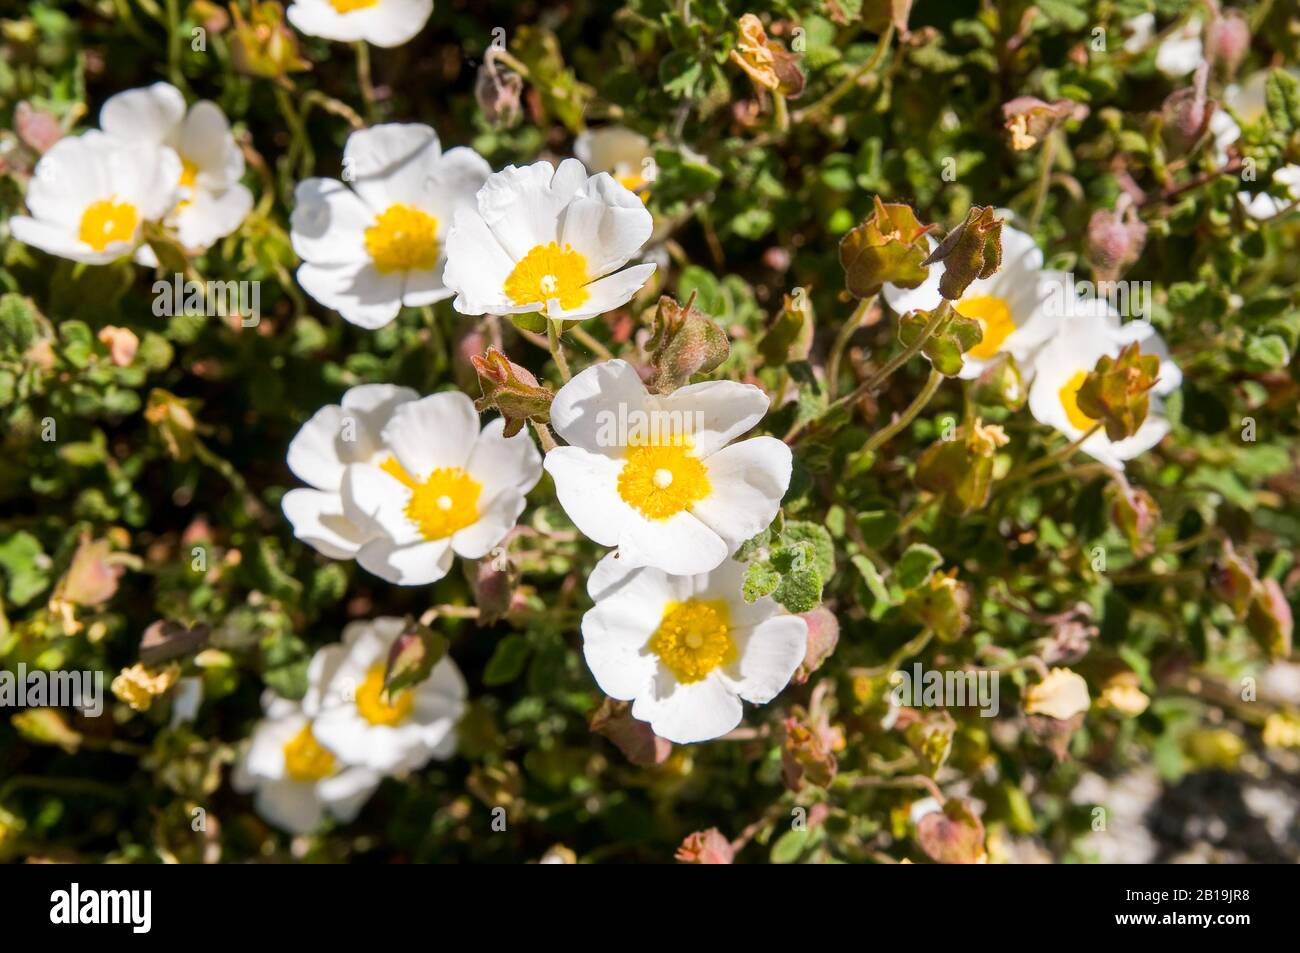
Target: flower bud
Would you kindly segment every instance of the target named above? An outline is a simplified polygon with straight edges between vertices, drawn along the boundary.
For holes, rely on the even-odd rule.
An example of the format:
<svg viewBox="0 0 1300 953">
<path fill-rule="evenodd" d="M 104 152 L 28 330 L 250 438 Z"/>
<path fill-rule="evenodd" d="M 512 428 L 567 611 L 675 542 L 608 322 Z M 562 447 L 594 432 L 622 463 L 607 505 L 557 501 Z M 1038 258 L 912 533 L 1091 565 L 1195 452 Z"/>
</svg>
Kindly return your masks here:
<svg viewBox="0 0 1300 953">
<path fill-rule="evenodd" d="M 483 396 L 475 402 L 476 409 L 482 412 L 489 408 L 496 408 L 505 420 L 503 435 L 509 437 L 516 435 L 529 419 L 543 424 L 549 422 L 549 408 L 554 396 L 551 390 L 541 385 L 533 374 L 525 368 L 512 362 L 498 349 L 490 346 L 482 356 L 474 355 L 470 360 L 479 377 Z"/>
<path fill-rule="evenodd" d="M 693 295 L 684 307 L 667 295 L 660 298 L 655 317 L 654 332 L 647 346 L 652 353 L 651 364 L 654 369 L 653 388 L 663 395 L 687 384 L 693 375 L 711 371 L 723 363 L 730 353 L 730 345 L 726 334 L 718 325 L 695 308 Z"/>
<path fill-rule="evenodd" d="M 805 657 L 792 678 L 797 685 L 806 683 L 811 674 L 818 670 L 833 653 L 837 645 L 839 636 L 839 622 L 834 613 L 824 607 L 819 607 L 800 615 L 807 625 L 807 645 Z"/>
<path fill-rule="evenodd" d="M 956 642 L 969 625 L 969 615 L 970 593 L 966 586 L 956 579 L 957 569 L 953 568 L 945 573 L 933 572 L 923 585 L 909 593 L 903 608 L 906 615 L 918 623 L 930 627 L 943 642 Z"/>
<path fill-rule="evenodd" d="M 804 294 L 796 298 L 786 293 L 784 297 L 783 307 L 771 326 L 759 341 L 758 348 L 767 366 L 780 366 L 795 362 L 807 360 L 813 341 L 814 321 L 810 296 Z"/>
<path fill-rule="evenodd" d="M 389 650 L 383 685 L 385 693 L 390 695 L 424 681 L 430 674 L 437 663 L 447 654 L 448 640 L 425 625 L 409 624 L 394 641 Z"/>
<path fill-rule="evenodd" d="M 1175 91 L 1166 98 L 1161 111 L 1164 141 L 1171 157 L 1177 158 L 1187 154 L 1209 130 L 1211 119 L 1217 107 L 1217 103 L 1207 97 L 1206 90 L 1208 67 L 1204 62 L 1197 68 L 1193 86 Z"/>
<path fill-rule="evenodd" d="M 702 864 L 732 864 L 734 859 L 734 852 L 730 844 L 717 828 L 712 828 L 695 832 L 685 838 L 675 854 L 675 859 L 681 863 Z"/>
<path fill-rule="evenodd" d="M 1027 399 L 1027 390 L 1017 364 L 1011 355 L 1004 352 L 999 358 L 987 366 L 973 384 L 973 398 L 977 404 L 994 407 L 1002 407 L 1012 412 L 1021 408 Z"/>
<path fill-rule="evenodd" d="M 789 99 L 797 98 L 802 92 L 806 81 L 798 62 L 801 55 L 789 53 L 782 44 L 768 39 L 762 23 L 755 15 L 746 13 L 741 17 L 738 24 L 739 32 L 735 47 L 730 53 L 730 58 L 746 72 L 757 89 L 775 92 Z"/>
<path fill-rule="evenodd" d="M 35 109 L 30 103 L 24 100 L 17 104 L 14 114 L 14 128 L 22 142 L 38 154 L 48 151 L 63 135 L 63 130 L 56 116 L 48 111 Z"/>
<path fill-rule="evenodd" d="M 1247 612 L 1246 625 L 1251 634 L 1266 651 L 1271 658 L 1285 658 L 1291 654 L 1293 630 L 1293 617 L 1290 607 L 1278 582 L 1272 578 L 1265 578 L 1257 585 Z"/>
<path fill-rule="evenodd" d="M 906 33 L 913 0 L 863 0 L 861 7 L 861 21 L 865 29 L 876 34 L 883 34 L 891 23 L 901 35 Z"/>
<path fill-rule="evenodd" d="M 951 798 L 943 805 L 942 810 L 928 812 L 922 815 L 917 822 L 917 840 L 924 852 L 934 861 L 945 864 L 974 864 L 987 862 L 984 826 L 968 801 L 958 798 Z"/>
<path fill-rule="evenodd" d="M 846 234 L 839 244 L 839 257 L 846 276 L 846 286 L 849 293 L 862 300 L 877 294 L 885 283 L 901 288 L 916 288 L 925 281 L 929 271 L 922 265 L 930 247 L 925 236 L 932 226 L 920 224 L 910 206 L 903 204 L 885 204 L 875 195 L 873 212 L 859 225 Z"/>
<path fill-rule="evenodd" d="M 1090 218 L 1087 231 L 1087 256 L 1099 281 L 1113 281 L 1140 257 L 1147 236 L 1147 226 L 1138 218 L 1136 207 L 1128 203 L 1122 214 L 1120 210 L 1097 209 Z"/>
<path fill-rule="evenodd" d="M 1149 493 L 1143 489 L 1132 487 L 1120 474 L 1107 488 L 1106 492 L 1111 520 L 1126 536 L 1133 554 L 1139 558 L 1147 555 L 1154 549 L 1152 539 L 1160 518 L 1159 507 Z"/>
<path fill-rule="evenodd" d="M 194 415 L 195 401 L 186 400 L 159 388 L 154 388 L 150 394 L 144 415 L 162 441 L 169 455 L 179 461 L 188 460 L 193 454 L 198 439 L 197 434 L 198 425 Z"/>
<path fill-rule="evenodd" d="M 965 221 L 946 236 L 943 241 L 922 263 L 927 266 L 942 261 L 945 267 L 939 287 L 941 295 L 951 301 L 960 299 L 972 281 L 990 277 L 1000 268 L 1002 259 L 1001 238 L 1002 221 L 996 218 L 992 207 L 971 206 Z"/>
<path fill-rule="evenodd" d="M 672 749 L 672 743 L 654 734 L 648 722 L 633 718 L 630 713 L 630 706 L 627 702 L 606 698 L 600 707 L 590 718 L 589 726 L 592 731 L 609 739 L 631 763 L 643 767 L 661 764 L 668 759 Z"/>
<path fill-rule="evenodd" d="M 476 101 L 487 123 L 495 129 L 510 129 L 518 124 L 523 114 L 521 99 L 523 88 L 522 77 L 510 70 L 497 66 L 489 56 L 479 68 L 474 89 Z"/>
<path fill-rule="evenodd" d="M 232 59 L 238 72 L 257 77 L 274 78 L 310 69 L 310 64 L 299 55 L 297 35 L 285 24 L 283 6 L 274 0 L 253 0 L 248 20 L 244 19 L 238 5 L 232 4 L 230 8 L 234 21 L 235 32 L 231 45 Z"/>
<path fill-rule="evenodd" d="M 834 779 L 839 765 L 834 751 L 844 749 L 843 735 L 828 724 L 824 718 L 814 719 L 801 709 L 796 707 L 793 716 L 786 719 L 783 725 L 782 764 L 785 782 L 790 791 L 799 792 L 806 783 L 825 789 Z"/>
<path fill-rule="evenodd" d="M 915 481 L 919 488 L 941 496 L 944 511 L 955 516 L 965 515 L 980 509 L 987 504 L 991 489 L 994 460 L 997 449 L 1007 444 L 1009 440 L 1000 426 L 984 424 L 977 418 L 952 439 L 940 439 L 923 452 L 917 463 Z"/>
<path fill-rule="evenodd" d="M 138 351 L 139 339 L 130 329 L 117 327 L 110 325 L 101 329 L 97 336 L 98 340 L 108 348 L 111 361 L 118 367 L 129 367 Z"/>
<path fill-rule="evenodd" d="M 1249 51 L 1251 40 L 1251 33 L 1249 23 L 1244 13 L 1236 9 L 1229 9 L 1224 11 L 1211 22 L 1206 33 L 1206 48 L 1209 59 L 1221 67 L 1222 73 L 1228 77 L 1232 77 Z"/>
<path fill-rule="evenodd" d="M 1157 355 L 1142 355 L 1138 342 L 1133 342 L 1123 348 L 1118 357 L 1102 356 L 1080 386 L 1077 395 L 1078 409 L 1093 420 L 1102 421 L 1109 440 L 1116 441 L 1133 436 L 1145 421 L 1149 408 L 1149 391 L 1157 384 L 1160 361 Z"/>
</svg>

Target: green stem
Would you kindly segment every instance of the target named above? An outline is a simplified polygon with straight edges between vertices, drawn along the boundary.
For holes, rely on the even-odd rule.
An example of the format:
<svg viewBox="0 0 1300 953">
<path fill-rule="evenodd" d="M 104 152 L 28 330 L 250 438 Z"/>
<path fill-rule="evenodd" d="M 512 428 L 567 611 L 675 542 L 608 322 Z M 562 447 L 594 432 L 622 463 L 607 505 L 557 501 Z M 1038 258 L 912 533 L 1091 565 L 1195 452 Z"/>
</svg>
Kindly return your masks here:
<svg viewBox="0 0 1300 953">
<path fill-rule="evenodd" d="M 571 326 L 570 332 L 574 338 L 602 360 L 609 360 L 614 356 L 606 347 L 579 324 Z"/>
<path fill-rule="evenodd" d="M 172 84 L 178 88 L 184 88 L 185 84 L 180 67 L 181 45 L 179 0 L 167 0 L 166 6 L 168 37 L 167 45 L 169 78 Z"/>
<path fill-rule="evenodd" d="M 892 21 L 881 36 L 873 55 L 863 64 L 846 77 L 826 95 L 806 108 L 798 111 L 794 117 L 794 122 L 803 122 L 829 110 L 842 98 L 854 89 L 862 78 L 878 66 L 891 46 L 895 30 Z"/>
<path fill-rule="evenodd" d="M 1054 164 L 1058 137 L 1064 133 L 1057 131 L 1050 134 L 1041 151 L 1039 176 L 1033 209 L 1028 224 L 1028 230 L 1031 234 L 1036 231 L 1044 206 L 1050 182 L 1052 169 Z"/>
<path fill-rule="evenodd" d="M 774 91 L 772 95 L 774 100 L 774 127 L 777 134 L 783 136 L 789 131 L 790 119 L 786 98 L 780 91 Z"/>
<path fill-rule="evenodd" d="M 365 107 L 365 113 L 368 120 L 373 121 L 374 117 L 375 92 L 372 83 L 370 57 L 368 43 L 362 39 L 353 44 L 356 55 L 356 65 L 358 84 Z"/>
<path fill-rule="evenodd" d="M 863 450 L 869 452 L 877 449 L 911 423 L 930 401 L 944 379 L 944 375 L 937 370 L 932 368 L 929 376 L 921 391 L 901 415 L 887 426 L 873 435 L 864 446 Z"/>
<path fill-rule="evenodd" d="M 547 325 L 549 350 L 560 372 L 562 380 L 567 383 L 571 378 L 570 370 L 560 341 L 560 320 L 547 318 Z"/>
<path fill-rule="evenodd" d="M 949 315 L 951 304 L 945 299 L 935 311 L 917 339 L 907 346 L 870 378 L 862 384 L 851 394 L 835 403 L 851 403 L 868 393 L 875 391 L 894 373 L 922 349 L 924 345 Z"/>
<path fill-rule="evenodd" d="M 859 329 L 878 296 L 873 295 L 859 301 L 853 313 L 840 329 L 829 354 L 826 366 L 826 379 L 827 393 L 830 400 L 834 400 L 838 390 L 838 375 L 843 356 L 853 335 Z"/>
</svg>

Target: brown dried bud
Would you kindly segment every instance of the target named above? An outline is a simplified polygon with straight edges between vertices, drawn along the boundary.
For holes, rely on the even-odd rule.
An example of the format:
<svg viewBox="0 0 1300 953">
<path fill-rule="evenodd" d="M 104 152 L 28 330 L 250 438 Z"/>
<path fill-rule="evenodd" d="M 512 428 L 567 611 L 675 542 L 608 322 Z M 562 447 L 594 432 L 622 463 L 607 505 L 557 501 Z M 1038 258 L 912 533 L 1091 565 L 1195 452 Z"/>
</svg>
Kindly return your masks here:
<svg viewBox="0 0 1300 953">
<path fill-rule="evenodd" d="M 511 129 L 520 122 L 523 114 L 521 99 L 523 88 L 523 79 L 516 73 L 497 65 L 489 55 L 478 71 L 474 90 L 477 103 L 487 123 L 497 129 Z"/>
<path fill-rule="evenodd" d="M 489 408 L 496 408 L 505 420 L 504 437 L 515 436 L 529 419 L 541 424 L 549 422 L 549 408 L 554 397 L 553 392 L 540 384 L 534 375 L 525 368 L 512 362 L 498 349 L 491 347 L 481 356 L 471 356 L 470 360 L 479 376 L 483 396 L 474 404 L 480 413 Z"/>
<path fill-rule="evenodd" d="M 1059 99 L 1053 104 L 1032 96 L 1021 96 L 1006 102 L 1002 107 L 1005 127 L 1010 135 L 1011 145 L 1014 150 L 1023 151 L 1034 147 L 1044 140 L 1060 124 L 1069 119 L 1082 119 L 1088 115 L 1088 107 L 1067 99 Z"/>
<path fill-rule="evenodd" d="M 955 798 L 948 800 L 940 811 L 932 811 L 923 815 L 917 823 L 917 840 L 924 852 L 934 861 L 945 864 L 973 864 L 986 862 L 985 833 L 981 820 L 974 812 L 969 802 L 963 799 Z"/>
<path fill-rule="evenodd" d="M 785 720 L 783 726 L 782 764 L 785 783 L 790 790 L 796 792 L 802 789 L 805 783 L 824 788 L 830 785 L 837 773 L 838 763 L 835 752 L 843 749 L 843 735 L 823 718 L 813 719 L 803 709 L 796 707 L 792 716 Z"/>
<path fill-rule="evenodd" d="M 929 271 L 922 265 L 930 247 L 925 236 L 932 227 L 919 222 L 910 206 L 903 204 L 885 204 L 875 195 L 873 213 L 843 237 L 839 247 L 840 262 L 845 271 L 847 291 L 859 299 L 867 298 L 878 293 L 886 283 L 902 288 L 916 288 L 925 281 Z"/>
<path fill-rule="evenodd" d="M 762 23 L 755 15 L 746 13 L 741 17 L 738 24 L 739 32 L 735 47 L 730 53 L 730 58 L 745 71 L 758 89 L 779 93 L 788 99 L 797 98 L 803 91 L 806 80 L 799 66 L 800 55 L 788 52 L 782 44 L 768 39 Z"/>
<path fill-rule="evenodd" d="M 685 838 L 675 854 L 675 859 L 681 863 L 702 864 L 732 864 L 734 859 L 734 852 L 730 844 L 716 827 L 692 833 Z"/>
<path fill-rule="evenodd" d="M 951 301 L 959 300 L 973 280 L 989 278 L 1000 268 L 1002 259 L 1001 238 L 1002 221 L 996 218 L 993 207 L 972 206 L 965 221 L 947 235 L 943 241 L 922 263 L 927 266 L 942 261 L 945 267 L 939 287 L 941 295 Z"/>
<path fill-rule="evenodd" d="M 1160 358 L 1155 355 L 1142 355 L 1138 342 L 1133 342 L 1122 349 L 1118 357 L 1102 356 L 1080 386 L 1077 395 L 1078 409 L 1093 420 L 1102 421 L 1109 440 L 1116 441 L 1133 436 L 1145 421 L 1149 408 L 1149 393 L 1158 381 Z"/>
</svg>

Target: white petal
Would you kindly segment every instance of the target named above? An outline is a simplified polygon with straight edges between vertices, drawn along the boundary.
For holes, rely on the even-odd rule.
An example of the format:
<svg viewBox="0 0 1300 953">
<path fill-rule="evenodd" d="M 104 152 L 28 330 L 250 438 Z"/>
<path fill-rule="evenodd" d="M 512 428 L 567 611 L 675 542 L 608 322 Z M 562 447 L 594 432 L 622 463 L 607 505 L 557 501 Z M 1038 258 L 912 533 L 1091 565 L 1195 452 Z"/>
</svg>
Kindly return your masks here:
<svg viewBox="0 0 1300 953">
<path fill-rule="evenodd" d="M 690 512 L 683 511 L 665 519 L 649 519 L 629 507 L 628 515 L 623 521 L 618 542 L 621 558 L 626 559 L 631 566 L 652 566 L 670 574 L 691 575 L 708 572 L 716 568 L 728 555 L 729 545 L 718 534 Z"/>
<path fill-rule="evenodd" d="M 596 279 L 621 267 L 637 254 L 649 239 L 653 228 L 653 220 L 640 198 L 602 171 L 588 180 L 584 196 L 576 197 L 563 211 L 560 221 L 560 244 L 570 246 L 585 258 L 589 276 Z"/>
<path fill-rule="evenodd" d="M 345 470 L 340 493 L 347 519 L 362 530 L 368 536 L 381 536 L 398 546 L 414 545 L 425 541 L 417 525 L 406 516 L 405 509 L 411 497 L 411 490 L 384 470 L 365 464 L 353 464 Z"/>
<path fill-rule="evenodd" d="M 514 305 L 504 294 L 504 283 L 516 265 L 516 260 L 510 256 L 477 210 L 460 209 L 455 214 L 454 225 L 447 237 L 446 246 L 447 259 L 443 277 L 444 283 L 457 294 L 453 305 L 459 312 L 472 315 L 488 313 L 510 313 Z"/>
<path fill-rule="evenodd" d="M 662 604 L 654 614 L 629 612 L 629 602 L 635 606 L 637 601 L 624 598 L 614 598 L 598 604 L 582 618 L 583 651 L 585 660 L 602 692 L 616 699 L 629 700 L 650 692 L 658 664 L 656 657 L 644 648 L 662 619 Z"/>
<path fill-rule="evenodd" d="M 291 216 L 291 239 L 294 250 L 304 261 L 316 264 L 337 264 L 370 261 L 364 246 L 364 231 L 374 224 L 375 215 L 355 193 L 338 180 L 311 178 L 299 183 L 295 190 L 295 206 Z"/>
<path fill-rule="evenodd" d="M 425 195 L 421 205 L 438 219 L 440 238 L 444 238 L 453 225 L 456 213 L 462 209 L 477 214 L 476 194 L 491 173 L 491 168 L 485 159 L 469 147 L 457 147 L 449 150 L 433 163 L 424 183 Z"/>
<path fill-rule="evenodd" d="M 631 517 L 633 511 L 618 495 L 617 480 L 623 465 L 620 461 L 576 447 L 556 447 L 545 456 L 544 467 L 555 483 L 557 498 L 564 511 L 582 533 L 601 545 L 610 546 L 618 545 L 624 522 Z"/>
<path fill-rule="evenodd" d="M 355 421 L 354 434 L 357 451 L 349 457 L 349 462 L 367 460 L 382 449 L 380 435 L 398 406 L 418 399 L 420 394 L 411 388 L 387 384 L 367 384 L 351 387 L 343 396 L 341 403 L 346 417 Z"/>
<path fill-rule="evenodd" d="M 338 494 L 300 488 L 287 492 L 282 500 L 282 509 L 293 527 L 295 536 L 307 543 L 327 557 L 335 559 L 352 559 L 367 535 L 345 517 L 342 498 Z"/>
<path fill-rule="evenodd" d="M 484 557 L 496 547 L 516 524 L 518 518 L 525 508 L 525 500 L 523 494 L 515 488 L 504 488 L 480 506 L 480 514 L 476 522 L 456 532 L 451 538 L 451 545 L 456 554 L 468 559 L 478 559 Z"/>
<path fill-rule="evenodd" d="M 622 443 L 610 442 L 610 431 L 619 429 L 616 425 L 619 420 L 632 420 L 652 407 L 645 386 L 631 364 L 621 360 L 610 360 L 591 366 L 575 376 L 558 391 L 553 401 L 550 412 L 552 427 L 566 442 L 592 452 L 621 458 L 625 449 Z"/>
<path fill-rule="evenodd" d="M 512 487 L 525 494 L 533 489 L 540 479 L 542 468 L 541 456 L 526 427 L 510 438 L 503 437 L 504 420 L 496 417 L 483 428 L 465 465 L 466 471 L 483 486 L 484 495 L 488 497 L 504 487 Z"/>
<path fill-rule="evenodd" d="M 449 540 L 444 539 L 405 546 L 400 546 L 387 539 L 373 539 L 362 546 L 356 557 L 358 564 L 367 570 L 391 583 L 399 585 L 425 585 L 443 578 L 450 569 L 453 562 L 453 554 Z"/>
<path fill-rule="evenodd" d="M 382 274 L 367 260 L 353 263 L 321 265 L 306 262 L 300 266 L 297 273 L 298 282 L 310 296 L 323 305 L 334 309 L 348 322 L 370 330 L 386 326 L 396 317 L 401 308 L 403 277 L 401 273 Z"/>
<path fill-rule="evenodd" d="M 344 144 L 343 169 L 350 185 L 375 214 L 380 214 L 395 203 L 423 209 L 429 175 L 441 154 L 439 138 L 431 127 L 421 124 L 388 123 L 353 132 Z"/>
<path fill-rule="evenodd" d="M 11 236 L 19 242 L 66 259 L 93 264 L 105 264 L 116 260 L 131 252 L 132 244 L 128 242 L 111 242 L 101 253 L 75 238 L 74 234 L 54 224 L 26 216 L 15 216 L 8 220 Z"/>
<path fill-rule="evenodd" d="M 721 380 L 686 385 L 665 397 L 657 398 L 658 408 L 670 412 L 679 412 L 683 419 L 690 421 L 692 444 L 695 454 L 705 459 L 756 426 L 767 412 L 770 402 L 765 392 L 753 385 Z"/>
<path fill-rule="evenodd" d="M 100 127 L 106 133 L 116 138 L 134 142 L 169 143 L 183 120 L 186 110 L 184 97 L 176 87 L 164 82 L 159 82 L 147 87 L 128 90 L 110 97 L 101 108 Z"/>
<path fill-rule="evenodd" d="M 464 466 L 479 436 L 479 417 L 471 399 L 460 391 L 446 391 L 398 406 L 383 433 L 383 441 L 412 478 L 423 482 L 434 469 Z"/>
<path fill-rule="evenodd" d="M 739 724 L 742 714 L 741 701 L 717 677 L 707 677 L 702 680 L 688 684 L 677 684 L 670 694 L 658 700 L 645 695 L 638 696 L 631 710 L 633 717 L 650 722 L 654 733 L 674 743 L 687 744 L 714 739 L 726 734 Z"/>
<path fill-rule="evenodd" d="M 258 788 L 255 800 L 256 811 L 267 822 L 292 834 L 301 835 L 310 833 L 320 824 L 323 817 L 323 807 L 312 784 L 290 780 L 264 782 Z"/>
<path fill-rule="evenodd" d="M 354 445 L 344 438 L 344 412 L 338 405 L 327 405 L 319 410 L 307 421 L 290 442 L 287 454 L 287 463 L 291 471 L 302 481 L 320 490 L 337 491 L 341 485 L 345 465 L 362 457 L 353 455 Z"/>
<path fill-rule="evenodd" d="M 198 184 L 216 190 L 231 186 L 242 176 L 244 168 L 243 155 L 234 140 L 227 118 L 216 104 L 207 100 L 198 102 L 190 109 L 181 126 L 175 146 L 181 157 L 198 167 Z"/>
<path fill-rule="evenodd" d="M 317 783 L 316 788 L 318 796 L 330 814 L 342 823 L 350 823 L 373 794 L 382 777 L 378 772 L 363 767 L 349 767 Z"/>
<path fill-rule="evenodd" d="M 694 515 L 727 543 L 729 553 L 733 552 L 746 540 L 767 528 L 775 517 L 790 482 L 793 457 L 788 446 L 777 438 L 761 436 L 726 447 L 708 458 L 707 463 L 710 493 L 691 507 Z"/>
<path fill-rule="evenodd" d="M 805 656 L 807 645 L 807 623 L 799 616 L 785 615 L 769 619 L 750 629 L 734 629 L 732 634 L 737 643 L 738 658 L 726 671 L 727 676 L 735 683 L 738 693 L 743 699 L 758 704 L 769 702 L 785 687 Z"/>
<path fill-rule="evenodd" d="M 241 184 L 235 184 L 219 194 L 213 194 L 200 189 L 176 214 L 177 237 L 185 248 L 205 249 L 237 229 L 252 209 L 253 199 L 251 191 Z"/>
<path fill-rule="evenodd" d="M 575 159 L 566 159 L 557 169 L 544 160 L 525 167 L 510 166 L 490 176 L 478 193 L 477 200 L 480 214 L 502 245 L 515 261 L 521 260 L 534 247 L 559 240 L 559 214 L 578 191 L 585 187 L 588 176 L 581 163 Z"/>
<path fill-rule="evenodd" d="M 603 277 L 584 286 L 588 296 L 584 302 L 572 309 L 567 310 L 559 306 L 558 299 L 552 299 L 547 312 L 550 317 L 558 319 L 578 319 L 608 313 L 626 304 L 645 284 L 653 274 L 657 267 L 653 262 L 633 266 Z"/>
</svg>

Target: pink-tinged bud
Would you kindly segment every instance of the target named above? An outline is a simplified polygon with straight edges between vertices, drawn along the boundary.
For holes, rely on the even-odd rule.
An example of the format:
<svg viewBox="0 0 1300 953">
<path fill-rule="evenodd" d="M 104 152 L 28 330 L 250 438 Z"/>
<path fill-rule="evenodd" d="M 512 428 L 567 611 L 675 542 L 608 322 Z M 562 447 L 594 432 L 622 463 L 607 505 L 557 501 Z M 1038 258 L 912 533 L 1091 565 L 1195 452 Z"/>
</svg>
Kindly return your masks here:
<svg viewBox="0 0 1300 953">
<path fill-rule="evenodd" d="M 1147 234 L 1147 226 L 1138 218 L 1136 208 L 1122 197 L 1120 205 L 1115 210 L 1099 209 L 1092 214 L 1088 226 L 1088 258 L 1099 281 L 1114 281 L 1141 256 Z"/>
<path fill-rule="evenodd" d="M 1218 107 L 1216 102 L 1207 96 L 1208 64 L 1203 62 L 1196 70 L 1193 86 L 1175 91 L 1164 102 L 1161 112 L 1163 123 L 1163 136 L 1171 157 L 1176 158 L 1185 155 L 1208 132 L 1212 116 Z"/>
<path fill-rule="evenodd" d="M 1153 551 L 1152 537 L 1161 517 L 1159 507 L 1149 493 L 1142 489 L 1131 486 L 1121 476 L 1110 484 L 1106 491 L 1112 521 L 1125 535 L 1135 556 L 1142 557 Z"/>
<path fill-rule="evenodd" d="M 1220 66 L 1223 73 L 1229 77 L 1233 76 L 1249 51 L 1251 40 L 1251 33 L 1247 18 L 1240 10 L 1230 9 L 1225 11 L 1211 22 L 1206 33 L 1207 53 L 1210 60 Z"/>
<path fill-rule="evenodd" d="M 129 553 L 114 553 L 108 539 L 92 540 L 88 534 L 82 536 L 60 591 L 60 598 L 79 606 L 96 606 L 108 601 L 116 592 L 119 580 L 127 564 L 134 561 Z"/>
<path fill-rule="evenodd" d="M 1246 624 L 1252 635 L 1268 653 L 1271 658 L 1285 658 L 1291 654 L 1293 630 L 1293 616 L 1288 602 L 1278 582 L 1272 578 L 1265 578 L 1257 586 L 1247 613 Z"/>
<path fill-rule="evenodd" d="M 799 708 L 795 708 L 793 717 L 785 719 L 782 753 L 782 766 L 785 783 L 790 790 L 797 792 L 807 783 L 822 788 L 829 786 L 837 774 L 838 762 L 835 752 L 844 748 L 842 732 L 831 726 L 825 718 L 815 719 Z"/>
<path fill-rule="evenodd" d="M 108 348 L 111 361 L 118 367 L 128 367 L 133 361 L 138 349 L 139 339 L 131 330 L 110 325 L 101 329 L 97 336 L 99 341 Z"/>
<path fill-rule="evenodd" d="M 924 851 L 934 861 L 945 864 L 973 864 L 987 862 L 984 825 L 967 800 L 954 798 L 947 801 L 941 811 L 932 811 L 923 815 L 917 823 L 917 840 Z"/>
<path fill-rule="evenodd" d="M 1212 591 L 1218 598 L 1230 606 L 1239 620 L 1243 619 L 1258 586 L 1255 563 L 1249 557 L 1237 554 L 1230 542 L 1225 542 L 1223 556 L 1211 563 L 1209 575 Z"/>
<path fill-rule="evenodd" d="M 634 764 L 645 767 L 664 763 L 671 754 L 672 743 L 654 734 L 648 723 L 634 718 L 630 715 L 630 705 L 626 702 L 606 698 L 600 707 L 590 718 L 589 726 L 592 731 L 607 737 Z"/>
<path fill-rule="evenodd" d="M 796 684 L 805 684 L 813 672 L 817 671 L 836 648 L 839 636 L 839 623 L 834 613 L 822 606 L 800 615 L 807 623 L 807 647 L 805 656 L 793 679 Z"/>
<path fill-rule="evenodd" d="M 734 852 L 730 844 L 717 828 L 712 828 L 695 832 L 685 838 L 675 854 L 675 859 L 682 863 L 699 864 L 732 864 L 734 859 Z"/>
<path fill-rule="evenodd" d="M 661 296 L 654 320 L 654 333 L 646 345 L 652 354 L 651 362 L 654 372 L 652 383 L 655 390 L 665 395 L 688 383 L 692 375 L 707 373 L 720 365 L 729 355 L 730 345 L 727 335 L 715 322 L 694 307 L 694 294 L 683 307 L 667 295 Z"/>
<path fill-rule="evenodd" d="M 489 53 L 489 58 L 480 66 L 475 85 L 475 97 L 484 118 L 489 125 L 498 129 L 509 129 L 518 124 L 523 114 L 521 99 L 523 88 L 523 80 L 518 74 L 496 64 Z"/>
<path fill-rule="evenodd" d="M 1080 120 L 1086 117 L 1090 109 L 1086 106 L 1064 98 L 1050 104 L 1034 96 L 1020 96 L 1003 104 L 1004 125 L 1009 135 L 1012 148 L 1018 152 L 1032 148 L 1044 139 L 1060 124 L 1070 119 Z"/>
<path fill-rule="evenodd" d="M 44 153 L 63 137 L 63 131 L 56 117 L 51 113 L 35 109 L 26 100 L 18 103 L 14 115 L 14 128 L 22 142 L 37 153 Z"/>
</svg>

